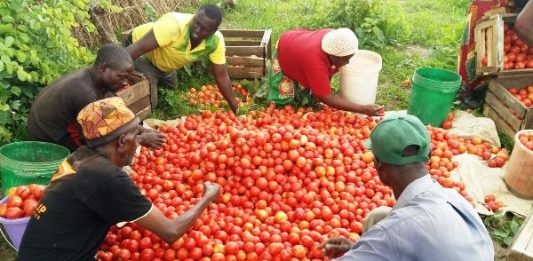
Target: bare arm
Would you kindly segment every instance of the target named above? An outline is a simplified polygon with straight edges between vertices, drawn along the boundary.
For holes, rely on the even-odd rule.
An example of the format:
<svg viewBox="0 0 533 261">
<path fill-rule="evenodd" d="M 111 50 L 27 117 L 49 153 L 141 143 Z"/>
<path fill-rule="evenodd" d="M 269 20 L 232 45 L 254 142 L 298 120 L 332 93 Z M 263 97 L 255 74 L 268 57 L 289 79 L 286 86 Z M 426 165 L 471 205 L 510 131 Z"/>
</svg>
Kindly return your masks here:
<svg viewBox="0 0 533 261">
<path fill-rule="evenodd" d="M 364 114 L 372 116 L 378 115 L 382 115 L 383 113 L 382 111 L 383 107 L 375 104 L 369 105 L 362 105 L 353 103 L 346 100 L 338 96 L 332 95 L 324 97 L 320 97 L 314 96 L 317 100 L 331 107 L 341 110 Z"/>
<path fill-rule="evenodd" d="M 204 195 L 201 200 L 188 211 L 172 220 L 166 218 L 162 212 L 157 207 L 152 207 L 152 210 L 144 217 L 136 221 L 136 223 L 156 234 L 166 242 L 170 244 L 171 243 L 178 239 L 190 229 L 198 218 L 207 207 L 211 203 L 217 199 L 219 195 L 220 187 L 219 185 L 208 182 L 204 183 Z"/>
<path fill-rule="evenodd" d="M 231 110 L 235 113 L 238 108 L 238 104 L 233 94 L 231 81 L 225 64 L 215 64 L 211 63 L 213 75 L 218 86 L 220 91 L 230 106 Z"/>
<path fill-rule="evenodd" d="M 159 47 L 159 45 L 155 37 L 153 30 L 150 30 L 147 34 L 143 36 L 140 40 L 132 44 L 126 48 L 126 49 L 130 55 L 134 60 L 140 56 L 153 50 Z"/>
<path fill-rule="evenodd" d="M 523 41 L 530 46 L 533 46 L 533 1 L 529 1 L 519 14 L 515 23 L 514 28 L 515 31 L 519 37 Z"/>
</svg>

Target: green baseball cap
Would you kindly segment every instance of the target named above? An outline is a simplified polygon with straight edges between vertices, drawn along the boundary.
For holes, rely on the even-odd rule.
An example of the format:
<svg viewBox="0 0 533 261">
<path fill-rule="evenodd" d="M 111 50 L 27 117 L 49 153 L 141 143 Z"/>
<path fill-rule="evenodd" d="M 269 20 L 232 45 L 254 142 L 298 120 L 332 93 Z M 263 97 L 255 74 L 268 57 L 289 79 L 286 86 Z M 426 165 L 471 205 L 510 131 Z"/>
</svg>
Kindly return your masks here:
<svg viewBox="0 0 533 261">
<path fill-rule="evenodd" d="M 392 165 L 400 165 L 429 160 L 430 146 L 430 137 L 424 125 L 416 116 L 410 115 L 391 115 L 386 117 L 378 124 L 370 134 L 370 139 L 366 142 L 366 147 L 371 150 L 376 158 L 381 162 Z M 419 147 L 417 154 L 409 156 L 401 156 L 404 149 L 411 145 L 415 145 Z"/>
</svg>

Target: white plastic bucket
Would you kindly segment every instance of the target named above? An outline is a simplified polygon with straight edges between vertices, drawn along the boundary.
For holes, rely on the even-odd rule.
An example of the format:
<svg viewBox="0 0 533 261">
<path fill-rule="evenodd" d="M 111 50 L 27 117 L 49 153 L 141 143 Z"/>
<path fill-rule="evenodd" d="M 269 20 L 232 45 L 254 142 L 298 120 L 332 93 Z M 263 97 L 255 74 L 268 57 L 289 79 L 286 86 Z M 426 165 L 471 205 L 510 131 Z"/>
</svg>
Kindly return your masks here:
<svg viewBox="0 0 533 261">
<path fill-rule="evenodd" d="M 350 63 L 341 68 L 340 69 L 340 96 L 351 102 L 364 105 L 369 104 L 374 104 L 376 99 L 377 87 L 378 83 L 379 73 L 382 68 L 382 58 L 378 53 L 366 50 L 358 50 L 352 58 L 351 57 Z"/>
</svg>

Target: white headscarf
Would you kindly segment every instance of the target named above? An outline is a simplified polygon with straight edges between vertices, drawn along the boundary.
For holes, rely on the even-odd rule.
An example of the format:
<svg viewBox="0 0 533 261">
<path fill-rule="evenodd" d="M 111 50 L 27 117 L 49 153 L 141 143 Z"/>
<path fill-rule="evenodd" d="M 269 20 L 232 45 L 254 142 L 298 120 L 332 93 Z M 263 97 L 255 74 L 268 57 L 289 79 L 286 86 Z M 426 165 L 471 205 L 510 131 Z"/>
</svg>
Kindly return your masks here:
<svg viewBox="0 0 533 261">
<path fill-rule="evenodd" d="M 351 55 L 355 53 L 358 49 L 358 40 L 354 32 L 348 28 L 340 28 L 329 32 L 325 34 L 321 44 L 322 50 L 328 54 L 340 57 Z"/>
</svg>

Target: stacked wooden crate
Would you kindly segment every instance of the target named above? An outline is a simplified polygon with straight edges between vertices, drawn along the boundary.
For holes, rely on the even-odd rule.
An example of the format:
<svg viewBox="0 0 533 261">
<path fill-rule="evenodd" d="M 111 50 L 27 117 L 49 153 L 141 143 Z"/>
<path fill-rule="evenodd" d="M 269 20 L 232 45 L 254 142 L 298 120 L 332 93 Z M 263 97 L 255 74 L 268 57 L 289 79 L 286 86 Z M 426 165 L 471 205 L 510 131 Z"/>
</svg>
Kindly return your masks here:
<svg viewBox="0 0 533 261">
<path fill-rule="evenodd" d="M 507 59 L 505 52 L 505 27 L 512 28 L 517 16 L 516 14 L 497 14 L 490 16 L 478 23 L 475 29 L 476 69 L 476 73 L 481 76 L 487 76 L 491 77 L 489 84 L 489 90 L 485 99 L 484 114 L 494 120 L 498 129 L 502 132 L 511 137 L 520 130 L 533 127 L 533 111 L 511 94 L 508 90 L 512 88 L 519 90 L 525 88 L 533 83 L 533 68 L 526 68 L 514 69 L 506 68 L 505 64 Z"/>
<path fill-rule="evenodd" d="M 228 72 L 231 79 L 248 79 L 261 78 L 267 76 L 268 63 L 270 62 L 271 54 L 271 30 L 248 30 L 226 29 L 220 30 L 224 37 L 226 48 L 226 57 L 228 68 Z"/>
</svg>

